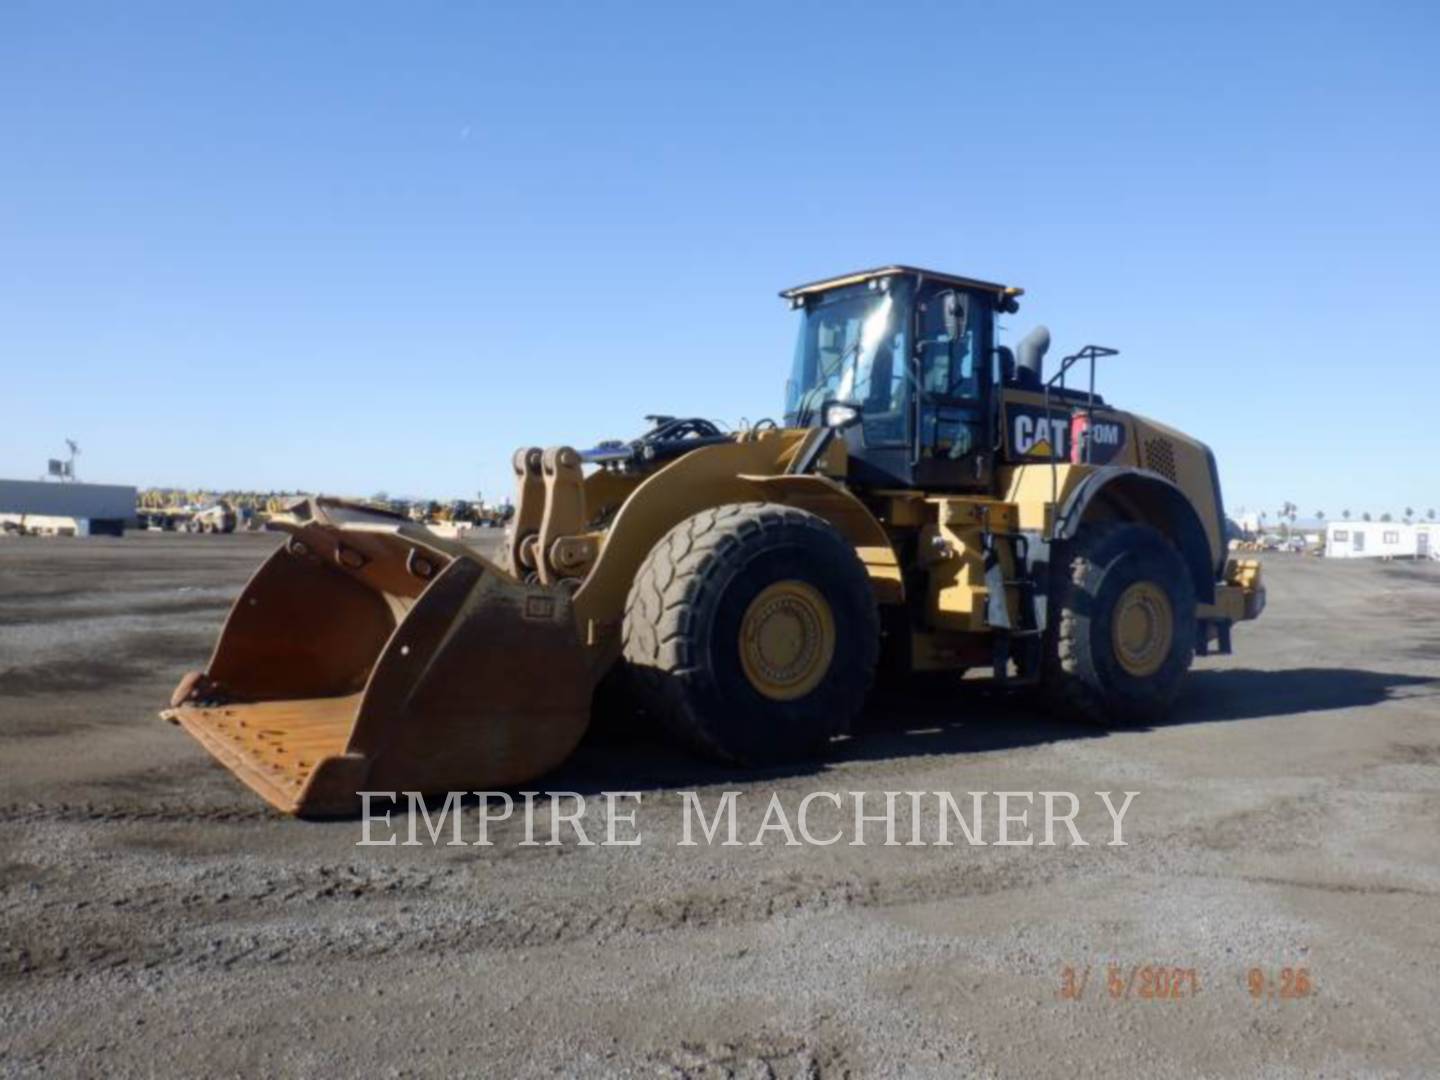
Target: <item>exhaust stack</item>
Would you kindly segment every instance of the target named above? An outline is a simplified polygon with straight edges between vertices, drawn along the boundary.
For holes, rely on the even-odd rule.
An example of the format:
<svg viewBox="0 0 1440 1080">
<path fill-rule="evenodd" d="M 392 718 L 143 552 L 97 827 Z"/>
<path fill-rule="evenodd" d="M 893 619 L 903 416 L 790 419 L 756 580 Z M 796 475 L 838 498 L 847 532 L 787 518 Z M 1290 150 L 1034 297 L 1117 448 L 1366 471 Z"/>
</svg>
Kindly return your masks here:
<svg viewBox="0 0 1440 1080">
<path fill-rule="evenodd" d="M 1016 378 L 1019 385 L 1026 388 L 1039 389 L 1043 384 L 1043 359 L 1051 344 L 1051 333 L 1045 325 L 1039 325 L 1030 331 L 1019 343 L 1016 350 L 1017 356 Z"/>
</svg>

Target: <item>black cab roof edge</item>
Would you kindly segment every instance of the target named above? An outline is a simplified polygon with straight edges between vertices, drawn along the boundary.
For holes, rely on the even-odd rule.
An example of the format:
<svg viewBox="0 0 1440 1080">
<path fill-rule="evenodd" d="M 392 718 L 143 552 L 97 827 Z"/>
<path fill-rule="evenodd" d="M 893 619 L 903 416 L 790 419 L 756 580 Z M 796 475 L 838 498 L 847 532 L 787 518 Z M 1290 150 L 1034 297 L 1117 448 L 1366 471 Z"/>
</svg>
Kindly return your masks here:
<svg viewBox="0 0 1440 1080">
<path fill-rule="evenodd" d="M 1022 288 L 899 264 L 892 265 L 840 275 L 782 290 L 779 294 L 782 298 L 788 299 L 896 274 L 915 275 L 965 287 L 981 289 L 1013 297 L 1024 295 Z"/>
</svg>

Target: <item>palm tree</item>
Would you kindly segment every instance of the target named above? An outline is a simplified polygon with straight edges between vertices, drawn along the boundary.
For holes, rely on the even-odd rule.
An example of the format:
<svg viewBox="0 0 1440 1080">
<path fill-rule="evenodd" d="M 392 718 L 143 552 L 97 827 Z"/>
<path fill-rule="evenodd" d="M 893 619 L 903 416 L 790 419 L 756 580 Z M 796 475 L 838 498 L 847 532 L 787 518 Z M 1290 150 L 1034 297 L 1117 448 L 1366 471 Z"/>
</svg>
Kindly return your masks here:
<svg viewBox="0 0 1440 1080">
<path fill-rule="evenodd" d="M 1383 523 L 1388 523 L 1392 521 L 1392 515 L 1387 512 L 1381 514 L 1380 521 Z"/>
<path fill-rule="evenodd" d="M 1362 515 L 1362 520 L 1366 522 L 1370 522 L 1373 518 L 1369 512 L 1363 512 Z"/>
<path fill-rule="evenodd" d="M 1323 510 L 1317 510 L 1314 515 L 1317 521 L 1323 524 L 1325 520 L 1326 515 Z"/>
<path fill-rule="evenodd" d="M 1414 515 L 1414 510 L 1410 507 L 1407 506 L 1404 511 L 1404 521 L 1408 524 Z"/>
<path fill-rule="evenodd" d="M 1432 508 L 1427 509 L 1426 515 L 1427 519 L 1433 521 L 1436 517 L 1436 510 Z"/>
<path fill-rule="evenodd" d="M 1342 517 L 1345 521 L 1349 521 L 1351 517 L 1351 511 L 1348 509 L 1343 509 L 1342 512 Z"/>
<path fill-rule="evenodd" d="M 1288 538 L 1291 526 L 1296 518 L 1298 508 L 1296 504 L 1287 500 L 1277 512 L 1277 516 L 1281 523 L 1281 535 Z"/>
</svg>

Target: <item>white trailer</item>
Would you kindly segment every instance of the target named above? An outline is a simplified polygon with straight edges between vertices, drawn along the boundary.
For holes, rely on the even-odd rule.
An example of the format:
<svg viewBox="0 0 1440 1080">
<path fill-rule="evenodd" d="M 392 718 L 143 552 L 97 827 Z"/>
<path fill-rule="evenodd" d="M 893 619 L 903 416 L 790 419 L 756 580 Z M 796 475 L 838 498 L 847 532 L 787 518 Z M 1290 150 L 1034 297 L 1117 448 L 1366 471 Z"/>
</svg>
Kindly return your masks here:
<svg viewBox="0 0 1440 1080">
<path fill-rule="evenodd" d="M 1411 524 L 1400 522 L 1350 522 L 1330 522 L 1326 527 L 1325 556 L 1332 558 L 1440 558 L 1440 524 L 1427 523 Z"/>
<path fill-rule="evenodd" d="M 135 520 L 137 493 L 133 486 L 62 482 L 0 480 L 0 520 L 11 527 L 23 531 L 70 533 L 79 535 L 100 534 L 120 535 L 125 527 Z"/>
</svg>

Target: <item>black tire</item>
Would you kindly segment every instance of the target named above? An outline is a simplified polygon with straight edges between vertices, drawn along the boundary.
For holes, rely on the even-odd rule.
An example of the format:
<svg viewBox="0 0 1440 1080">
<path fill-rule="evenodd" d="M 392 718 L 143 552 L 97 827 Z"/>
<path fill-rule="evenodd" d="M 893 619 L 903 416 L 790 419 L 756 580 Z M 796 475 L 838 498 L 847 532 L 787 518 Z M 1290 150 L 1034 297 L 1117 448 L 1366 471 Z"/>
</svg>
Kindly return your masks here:
<svg viewBox="0 0 1440 1080">
<path fill-rule="evenodd" d="M 625 611 L 623 649 L 639 704 L 673 735 L 708 756 L 745 764 L 783 763 L 815 755 L 831 737 L 848 731 L 873 681 L 879 648 L 879 620 L 867 573 L 849 543 L 826 520 L 805 511 L 776 504 L 754 503 L 721 506 L 698 513 L 675 526 L 651 551 L 632 584 Z M 753 601 L 766 590 L 793 588 L 797 581 L 828 606 L 829 629 L 818 636 L 833 643 L 828 666 L 821 658 L 809 662 L 808 677 L 794 685 L 795 696 L 782 701 L 762 693 L 747 672 L 740 633 Z"/>
<path fill-rule="evenodd" d="M 1051 599 L 1052 629 L 1046 645 L 1045 676 L 1047 694 L 1060 711 L 1106 727 L 1131 727 L 1156 722 L 1167 714 L 1194 654 L 1196 624 L 1194 583 L 1178 551 L 1161 533 L 1145 525 L 1124 523 L 1084 526 L 1074 540 L 1059 548 Z M 1138 674 L 1122 661 L 1124 631 L 1116 628 L 1117 607 L 1133 585 L 1145 592 L 1144 582 L 1164 597 L 1170 613 L 1169 639 L 1140 637 L 1153 647 L 1130 652 L 1128 660 L 1144 672 Z M 1142 629 L 1157 613 L 1153 604 L 1140 615 Z M 1153 625 L 1163 625 L 1164 605 L 1160 605 Z"/>
</svg>

